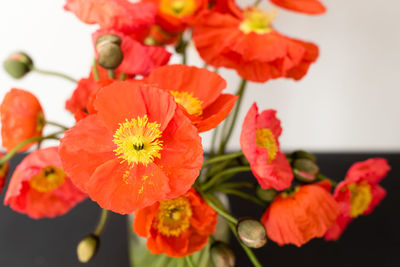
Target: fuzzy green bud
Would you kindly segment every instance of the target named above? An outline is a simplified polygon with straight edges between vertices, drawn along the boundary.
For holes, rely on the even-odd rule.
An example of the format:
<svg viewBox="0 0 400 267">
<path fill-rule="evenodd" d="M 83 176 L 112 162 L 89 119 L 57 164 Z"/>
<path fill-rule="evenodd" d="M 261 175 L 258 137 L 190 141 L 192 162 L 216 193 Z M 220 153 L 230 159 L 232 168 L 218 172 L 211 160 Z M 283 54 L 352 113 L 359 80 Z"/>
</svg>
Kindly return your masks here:
<svg viewBox="0 0 400 267">
<path fill-rule="evenodd" d="M 233 267 L 235 264 L 235 256 L 233 252 L 228 245 L 222 242 L 216 242 L 212 244 L 210 251 L 211 255 L 211 259 L 215 267 Z"/>
<path fill-rule="evenodd" d="M 300 150 L 296 151 L 291 154 L 291 158 L 294 160 L 299 159 L 308 159 L 314 162 L 315 164 L 316 160 L 316 157 L 312 154 L 308 152 Z"/>
<path fill-rule="evenodd" d="M 293 171 L 296 179 L 302 182 L 311 182 L 315 181 L 319 172 L 319 168 L 312 160 L 304 158 L 300 158 L 302 159 L 296 159 L 293 163 Z"/>
<path fill-rule="evenodd" d="M 242 242 L 242 243 L 251 248 L 258 248 L 262 247 L 267 243 L 267 239 L 266 232 L 264 225 L 259 221 L 251 218 L 242 218 L 244 219 L 240 219 L 237 225 L 237 232 L 239 237 Z"/>
<path fill-rule="evenodd" d="M 257 186 L 256 190 L 256 194 L 258 198 L 266 202 L 272 202 L 277 195 L 278 194 L 277 190 L 276 190 L 272 188 L 268 189 L 264 189 L 259 186 Z"/>
<path fill-rule="evenodd" d="M 7 73 L 11 76 L 16 79 L 19 79 L 23 77 L 28 73 L 30 72 L 33 66 L 33 62 L 31 58 L 25 53 L 21 52 L 18 52 L 11 54 L 5 61 L 3 65 Z"/>
<path fill-rule="evenodd" d="M 86 263 L 90 261 L 95 255 L 99 247 L 100 240 L 99 240 L 98 236 L 97 236 L 93 234 L 90 234 L 80 241 L 77 247 L 77 256 L 79 261 L 83 263 Z"/>
</svg>

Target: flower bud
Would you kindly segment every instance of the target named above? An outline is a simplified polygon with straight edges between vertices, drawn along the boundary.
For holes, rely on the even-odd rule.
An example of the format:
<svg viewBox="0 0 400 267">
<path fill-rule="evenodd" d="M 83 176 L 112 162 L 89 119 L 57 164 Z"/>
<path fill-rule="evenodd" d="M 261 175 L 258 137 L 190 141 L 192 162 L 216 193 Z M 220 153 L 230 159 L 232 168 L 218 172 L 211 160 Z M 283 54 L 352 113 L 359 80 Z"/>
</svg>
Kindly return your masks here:
<svg viewBox="0 0 400 267">
<path fill-rule="evenodd" d="M 107 43 L 113 43 L 119 46 L 121 45 L 122 41 L 120 37 L 115 35 L 107 34 L 99 37 L 96 41 L 96 49 L 99 50 L 99 48 L 103 45 Z"/>
<path fill-rule="evenodd" d="M 108 69 L 114 69 L 118 67 L 121 63 L 123 59 L 123 54 L 119 45 L 112 43 L 107 43 L 103 45 L 98 49 L 98 62 L 101 67 Z"/>
<path fill-rule="evenodd" d="M 3 65 L 7 73 L 11 76 L 16 79 L 20 79 L 21 78 L 31 71 L 31 69 L 33 66 L 33 62 L 31 58 L 26 54 L 22 52 L 18 52 L 10 55 L 6 60 Z"/>
<path fill-rule="evenodd" d="M 315 163 L 316 161 L 316 157 L 312 154 L 308 152 L 300 150 L 299 150 L 297 151 L 296 151 L 291 154 L 291 158 L 294 160 L 299 159 L 308 159 Z"/>
<path fill-rule="evenodd" d="M 215 242 L 211 247 L 211 259 L 215 267 L 233 267 L 235 264 L 235 256 L 233 252 L 228 245 L 222 242 Z"/>
<path fill-rule="evenodd" d="M 258 198 L 266 202 L 272 202 L 275 197 L 276 197 L 277 193 L 277 191 L 276 190 L 272 188 L 268 189 L 262 189 L 259 185 L 256 189 L 256 194 Z"/>
<path fill-rule="evenodd" d="M 251 218 L 243 218 L 245 219 L 240 219 L 237 225 L 237 232 L 240 239 L 245 245 L 251 248 L 259 248 L 265 245 L 267 241 L 266 232 L 264 225 L 259 221 Z"/>
<path fill-rule="evenodd" d="M 99 247 L 100 240 L 99 240 L 98 236 L 97 236 L 93 234 L 90 234 L 80 241 L 77 247 L 77 256 L 79 261 L 83 263 L 87 263 L 88 262 L 93 258 L 97 251 Z"/>
<path fill-rule="evenodd" d="M 311 182 L 315 181 L 319 172 L 319 168 L 312 160 L 304 158 L 300 158 L 302 159 L 296 159 L 293 164 L 293 171 L 296 179 L 302 182 Z"/>
</svg>

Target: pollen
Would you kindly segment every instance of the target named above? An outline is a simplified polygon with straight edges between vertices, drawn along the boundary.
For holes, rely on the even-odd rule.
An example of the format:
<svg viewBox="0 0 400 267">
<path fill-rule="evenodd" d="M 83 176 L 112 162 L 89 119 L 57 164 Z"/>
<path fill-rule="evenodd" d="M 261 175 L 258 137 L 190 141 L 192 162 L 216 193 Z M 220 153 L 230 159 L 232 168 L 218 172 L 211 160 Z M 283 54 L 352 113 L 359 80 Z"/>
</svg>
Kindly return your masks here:
<svg viewBox="0 0 400 267">
<path fill-rule="evenodd" d="M 244 15 L 244 19 L 241 24 L 240 23 L 239 29 L 246 34 L 253 32 L 257 34 L 263 34 L 268 33 L 272 31 L 271 22 L 276 18 L 277 14 L 277 10 L 272 10 L 264 12 L 254 7 L 246 10 L 245 9 Z"/>
<path fill-rule="evenodd" d="M 171 236 L 178 236 L 190 227 L 190 219 L 192 216 L 192 211 L 191 206 L 188 199 L 184 197 L 179 197 L 171 200 L 167 200 L 160 202 L 159 209 L 155 217 L 153 228 L 157 229 L 160 233 L 168 237 Z"/>
<path fill-rule="evenodd" d="M 31 187 L 32 188 L 39 192 L 44 193 L 48 192 L 57 188 L 64 184 L 66 175 L 64 171 L 60 168 L 53 166 L 48 166 L 44 168 L 43 167 L 40 173 L 36 174 L 33 178 L 29 180 L 29 183 Z"/>
<path fill-rule="evenodd" d="M 279 149 L 275 138 L 271 130 L 266 128 L 261 128 L 263 129 L 257 129 L 256 134 L 256 145 L 267 150 L 268 154 L 267 163 L 271 163 L 276 157 Z"/>
<path fill-rule="evenodd" d="M 126 162 L 132 167 L 137 164 L 141 164 L 146 165 L 154 161 L 155 158 L 161 158 L 160 152 L 163 146 L 161 138 L 162 134 L 160 126 L 157 122 L 149 122 L 147 115 L 135 119 L 127 120 L 123 123 L 119 123 L 120 127 L 116 131 L 113 137 L 113 142 L 118 146 L 114 151 L 118 158 L 122 159 L 121 163 Z"/>
<path fill-rule="evenodd" d="M 370 204 L 372 200 L 372 197 L 370 185 L 366 183 L 356 184 L 355 183 L 348 186 L 351 195 L 350 200 L 351 207 L 350 208 L 350 216 L 354 218 L 358 217 L 359 215 L 363 214 Z"/>
<path fill-rule="evenodd" d="M 193 94 L 191 93 L 186 92 L 170 91 L 171 94 L 174 98 L 177 103 L 184 107 L 187 113 L 191 115 L 200 116 L 202 115 L 202 107 L 203 101 L 200 100 L 193 96 Z"/>
<path fill-rule="evenodd" d="M 195 0 L 161 0 L 160 6 L 160 10 L 164 13 L 170 15 L 174 17 L 180 18 L 186 16 L 193 15 L 196 9 L 196 4 Z"/>
</svg>

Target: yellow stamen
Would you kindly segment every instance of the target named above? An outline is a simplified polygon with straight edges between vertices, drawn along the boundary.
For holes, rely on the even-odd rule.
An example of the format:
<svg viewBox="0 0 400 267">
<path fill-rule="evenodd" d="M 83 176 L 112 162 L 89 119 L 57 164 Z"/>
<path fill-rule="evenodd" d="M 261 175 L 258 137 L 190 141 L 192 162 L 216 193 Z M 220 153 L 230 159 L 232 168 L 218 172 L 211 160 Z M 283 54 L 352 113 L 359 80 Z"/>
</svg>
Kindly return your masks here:
<svg viewBox="0 0 400 267">
<path fill-rule="evenodd" d="M 272 30 L 271 24 L 277 15 L 277 10 L 272 10 L 265 12 L 262 11 L 254 7 L 248 9 L 244 11 L 244 17 L 245 17 L 241 24 L 240 23 L 239 29 L 245 33 L 248 34 L 252 32 L 259 34 L 263 34 L 271 32 Z"/>
<path fill-rule="evenodd" d="M 120 123 L 120 127 L 115 131 L 113 142 L 118 146 L 114 151 L 118 157 L 122 159 L 121 163 L 126 162 L 132 166 L 139 163 L 146 165 L 154 161 L 154 158 L 161 158 L 160 151 L 162 148 L 162 141 L 160 140 L 162 133 L 160 130 L 160 125 L 156 122 L 148 122 L 148 118 L 146 114 L 142 117 L 138 117 L 137 119 L 126 120 L 124 123 Z"/>
<path fill-rule="evenodd" d="M 187 113 L 191 115 L 201 116 L 202 114 L 202 107 L 203 101 L 200 100 L 193 96 L 193 94 L 191 93 L 186 92 L 170 91 L 176 102 L 184 107 Z"/>
<path fill-rule="evenodd" d="M 192 215 L 192 210 L 188 199 L 184 197 L 179 197 L 171 200 L 167 200 L 160 202 L 159 209 L 155 217 L 155 220 L 153 226 L 156 229 L 162 234 L 166 236 L 178 236 L 187 229 L 191 226 L 189 221 Z"/>
<path fill-rule="evenodd" d="M 47 166 L 49 167 L 42 168 L 41 173 L 37 174 L 31 179 L 29 181 L 30 186 L 37 191 L 41 192 L 42 193 L 48 192 L 57 188 L 64 184 L 66 175 L 64 171 L 60 168 L 53 166 Z"/>
<path fill-rule="evenodd" d="M 271 130 L 266 128 L 262 128 L 264 129 L 257 129 L 256 134 L 256 143 L 259 147 L 267 149 L 268 153 L 268 156 L 267 163 L 271 163 L 276 157 L 279 149 L 275 138 Z"/>
<path fill-rule="evenodd" d="M 178 18 L 191 15 L 196 11 L 196 4 L 195 0 L 161 0 L 160 7 L 161 12 Z"/>
<path fill-rule="evenodd" d="M 354 218 L 358 217 L 360 215 L 365 212 L 372 200 L 372 197 L 370 185 L 366 183 L 356 184 L 349 184 L 348 188 L 350 192 L 351 196 L 350 201 L 351 206 L 350 211 L 350 216 Z"/>
</svg>

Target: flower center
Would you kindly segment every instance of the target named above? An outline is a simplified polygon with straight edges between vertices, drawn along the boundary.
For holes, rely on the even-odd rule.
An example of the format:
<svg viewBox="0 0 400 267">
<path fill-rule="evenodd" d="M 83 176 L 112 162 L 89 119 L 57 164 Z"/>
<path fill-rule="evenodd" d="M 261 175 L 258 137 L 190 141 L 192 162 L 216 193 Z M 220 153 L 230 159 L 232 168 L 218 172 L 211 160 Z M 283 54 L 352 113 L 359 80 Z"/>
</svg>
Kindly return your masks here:
<svg viewBox="0 0 400 267">
<path fill-rule="evenodd" d="M 139 163 L 146 165 L 154 161 L 154 158 L 160 158 L 161 156 L 159 152 L 162 150 L 162 141 L 158 139 L 161 138 L 160 124 L 156 122 L 148 122 L 148 118 L 146 114 L 142 117 L 138 117 L 137 119 L 126 120 L 124 123 L 120 123 L 120 127 L 115 131 L 113 142 L 118 146 L 114 151 L 118 157 L 122 159 L 121 163 L 126 162 L 132 166 Z"/>
<path fill-rule="evenodd" d="M 190 224 L 190 219 L 192 215 L 191 207 L 188 199 L 184 197 L 179 197 L 171 200 L 167 200 L 160 202 L 159 209 L 155 217 L 155 220 L 153 226 L 156 229 L 162 234 L 168 237 L 171 236 L 178 236 L 187 229 L 189 228 Z"/>
<path fill-rule="evenodd" d="M 170 91 L 176 102 L 184 107 L 187 113 L 191 115 L 201 116 L 202 114 L 202 104 L 203 102 L 195 97 L 194 97 L 192 93 L 185 92 L 171 91 Z"/>
<path fill-rule="evenodd" d="M 257 129 L 256 132 L 256 145 L 267 150 L 268 154 L 267 163 L 271 163 L 276 157 L 279 149 L 275 138 L 271 130 L 266 128 L 262 128 L 264 129 Z"/>
<path fill-rule="evenodd" d="M 161 0 L 160 8 L 161 12 L 178 18 L 186 16 L 191 15 L 195 12 L 196 8 L 196 4 L 195 0 Z"/>
<path fill-rule="evenodd" d="M 48 166 L 44 168 L 43 167 L 40 173 L 35 175 L 32 179 L 28 180 L 31 187 L 32 188 L 39 192 L 44 193 L 48 192 L 57 188 L 64 184 L 66 175 L 64 171 L 60 168 L 53 166 Z"/>
<path fill-rule="evenodd" d="M 368 207 L 372 200 L 372 197 L 370 185 L 366 183 L 365 183 L 357 185 L 358 184 L 352 184 L 348 186 L 351 195 L 350 202 L 351 206 L 350 211 L 350 216 L 354 218 L 355 218 L 362 214 Z"/>
<path fill-rule="evenodd" d="M 268 33 L 272 31 L 271 23 L 275 18 L 277 14 L 277 10 L 272 10 L 265 12 L 262 11 L 254 7 L 253 8 L 249 8 L 244 11 L 244 17 L 245 17 L 241 24 L 239 25 L 239 29 L 246 34 L 253 32 L 257 34 L 263 34 Z"/>
</svg>

